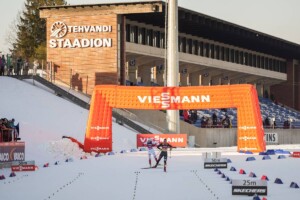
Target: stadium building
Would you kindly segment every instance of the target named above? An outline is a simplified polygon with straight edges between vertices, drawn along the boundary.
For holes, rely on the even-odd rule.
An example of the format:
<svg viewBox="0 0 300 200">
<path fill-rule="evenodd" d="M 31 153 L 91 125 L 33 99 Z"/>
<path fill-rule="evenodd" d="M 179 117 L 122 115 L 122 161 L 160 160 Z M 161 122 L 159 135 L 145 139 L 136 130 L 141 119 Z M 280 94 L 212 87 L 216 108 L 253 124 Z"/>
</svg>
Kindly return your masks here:
<svg viewBox="0 0 300 200">
<path fill-rule="evenodd" d="M 166 4 L 161 1 L 151 1 L 147 2 L 139 2 L 57 6 L 40 8 L 40 17 L 46 19 L 47 25 L 47 55 L 49 78 L 53 80 L 59 80 L 82 92 L 91 94 L 95 85 L 103 84 L 159 86 L 165 85 L 166 48 Z M 255 85 L 259 96 L 273 99 L 292 108 L 300 110 L 300 45 L 263 33 L 190 10 L 179 7 L 178 12 L 179 35 L 178 39 L 179 59 L 179 70 L 178 74 L 181 86 L 240 84 L 248 83 Z"/>
</svg>

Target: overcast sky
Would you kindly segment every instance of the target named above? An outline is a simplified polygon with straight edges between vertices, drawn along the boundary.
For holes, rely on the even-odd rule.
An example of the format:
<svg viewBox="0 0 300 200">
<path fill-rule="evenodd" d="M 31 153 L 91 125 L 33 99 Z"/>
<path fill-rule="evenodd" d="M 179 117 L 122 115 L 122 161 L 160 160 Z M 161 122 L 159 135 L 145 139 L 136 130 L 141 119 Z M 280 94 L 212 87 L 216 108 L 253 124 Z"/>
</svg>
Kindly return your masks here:
<svg viewBox="0 0 300 200">
<path fill-rule="evenodd" d="M 205 14 L 249 28 L 268 34 L 296 43 L 300 44 L 300 0 L 224 0 L 178 0 L 179 6 Z M 1 0 L 0 3 L 1 10 L 0 15 L 1 19 L 0 38 L 0 51 L 7 53 L 8 51 L 8 46 L 6 42 L 7 35 L 9 34 L 9 27 L 16 18 L 18 13 L 24 9 L 24 4 L 25 0 Z M 67 0 L 68 4 L 94 4 L 104 2 L 115 2 L 118 0 Z M 135 1 L 137 0 L 126 0 L 123 2 Z"/>
</svg>

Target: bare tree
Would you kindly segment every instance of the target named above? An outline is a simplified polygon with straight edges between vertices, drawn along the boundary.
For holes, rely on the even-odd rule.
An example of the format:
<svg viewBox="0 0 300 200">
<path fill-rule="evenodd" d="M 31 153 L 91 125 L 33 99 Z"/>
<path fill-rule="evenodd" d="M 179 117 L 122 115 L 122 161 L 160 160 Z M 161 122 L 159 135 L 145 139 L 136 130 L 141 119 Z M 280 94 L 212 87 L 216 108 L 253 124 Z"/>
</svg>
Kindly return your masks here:
<svg viewBox="0 0 300 200">
<path fill-rule="evenodd" d="M 20 22 L 20 18 L 21 12 L 19 11 L 16 17 L 11 23 L 9 26 L 8 30 L 6 31 L 5 40 L 5 44 L 8 45 L 9 50 L 12 51 L 13 51 L 15 44 L 16 46 L 17 40 L 18 25 Z"/>
</svg>

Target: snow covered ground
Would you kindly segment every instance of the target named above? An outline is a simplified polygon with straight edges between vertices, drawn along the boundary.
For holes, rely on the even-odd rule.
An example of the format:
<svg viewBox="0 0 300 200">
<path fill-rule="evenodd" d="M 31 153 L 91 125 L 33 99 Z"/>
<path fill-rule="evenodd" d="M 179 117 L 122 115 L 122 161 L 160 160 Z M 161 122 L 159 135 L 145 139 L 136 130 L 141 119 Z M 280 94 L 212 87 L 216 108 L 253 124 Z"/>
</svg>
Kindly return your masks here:
<svg viewBox="0 0 300 200">
<path fill-rule="evenodd" d="M 257 180 L 264 175 L 268 177 L 268 194 L 265 198 L 273 200 L 291 199 L 296 200 L 300 198 L 300 189 L 290 187 L 291 181 L 300 184 L 300 159 L 288 157 L 279 160 L 277 155 L 271 155 L 269 160 L 262 160 L 262 156 L 237 153 L 236 147 L 218 148 L 198 148 L 174 149 L 168 159 L 167 173 L 164 173 L 162 168 L 152 169 L 140 169 L 148 166 L 148 157 L 146 151 L 130 152 L 128 151 L 136 147 L 136 133 L 116 123 L 113 123 L 113 147 L 116 155 L 105 155 L 97 157 L 83 153 L 75 144 L 66 139 L 62 139 L 63 135 L 72 136 L 83 143 L 88 111 L 81 108 L 57 96 L 45 89 L 32 85 L 31 81 L 22 81 L 6 77 L 0 77 L 0 117 L 13 118 L 20 123 L 21 140 L 26 142 L 26 160 L 34 160 L 39 168 L 36 172 L 18 172 L 16 177 L 9 177 L 10 169 L 0 169 L 0 175 L 4 175 L 6 179 L 0 181 L 0 200 L 19 200 L 23 199 L 40 200 L 50 199 L 57 200 L 64 200 L 68 199 L 79 200 L 85 199 L 92 200 L 96 199 L 115 200 L 144 200 L 161 199 L 184 200 L 203 199 L 208 200 L 254 199 L 250 196 L 231 196 L 232 184 L 212 169 L 204 169 L 203 165 L 202 152 L 222 152 L 222 156 L 231 160 L 227 169 L 220 169 L 223 174 L 230 179 L 247 180 Z M 268 146 L 267 149 L 282 149 L 292 151 L 300 151 L 300 144 L 299 145 Z M 275 178 L 280 178 L 284 184 L 274 184 Z M 248 177 L 251 172 L 255 173 L 257 178 Z M 249 157 L 254 157 L 256 161 L 245 161 Z M 240 169 L 245 170 L 246 174 L 239 174 Z M 43 168 L 44 163 L 49 163 L 49 167 Z M 235 167 L 237 171 L 230 171 L 230 167 Z M 129 152 L 120 154 L 121 149 Z M 79 159 L 83 156 L 87 156 L 87 159 Z M 58 161 L 58 165 L 53 164 Z"/>
</svg>

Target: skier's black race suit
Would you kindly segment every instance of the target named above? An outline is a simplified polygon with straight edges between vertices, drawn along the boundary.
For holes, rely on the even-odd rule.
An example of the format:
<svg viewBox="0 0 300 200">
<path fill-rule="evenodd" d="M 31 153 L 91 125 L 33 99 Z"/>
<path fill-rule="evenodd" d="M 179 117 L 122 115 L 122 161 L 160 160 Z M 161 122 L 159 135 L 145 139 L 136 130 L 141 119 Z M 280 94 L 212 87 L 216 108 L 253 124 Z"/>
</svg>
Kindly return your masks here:
<svg viewBox="0 0 300 200">
<path fill-rule="evenodd" d="M 157 167 L 157 166 L 162 158 L 163 156 L 164 158 L 164 171 L 166 171 L 167 160 L 168 154 L 167 152 L 168 148 L 173 149 L 171 148 L 176 148 L 174 147 L 168 143 L 167 142 L 165 138 L 164 141 L 165 142 L 160 143 L 157 147 L 160 151 L 161 149 L 161 152 L 157 161 L 156 165 L 153 167 Z"/>
</svg>

